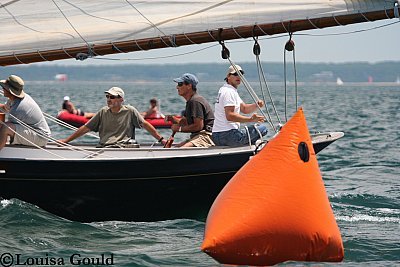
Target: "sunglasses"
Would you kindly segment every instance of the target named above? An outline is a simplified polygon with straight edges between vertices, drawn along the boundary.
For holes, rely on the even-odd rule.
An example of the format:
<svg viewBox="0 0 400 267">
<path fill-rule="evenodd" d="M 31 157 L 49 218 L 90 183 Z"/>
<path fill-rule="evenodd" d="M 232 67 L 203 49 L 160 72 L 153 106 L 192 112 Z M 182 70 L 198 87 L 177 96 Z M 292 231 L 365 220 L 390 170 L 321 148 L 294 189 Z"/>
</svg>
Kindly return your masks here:
<svg viewBox="0 0 400 267">
<path fill-rule="evenodd" d="M 184 85 L 184 82 L 179 82 L 177 83 L 178 87 L 180 87 Z"/>
<path fill-rule="evenodd" d="M 120 96 L 108 95 L 106 95 L 107 100 L 109 97 L 109 99 L 113 99 L 120 98 Z"/>
<path fill-rule="evenodd" d="M 238 76 L 240 75 L 236 72 L 230 75 L 236 76 Z M 243 75 L 245 74 L 241 72 L 242 76 Z"/>
</svg>

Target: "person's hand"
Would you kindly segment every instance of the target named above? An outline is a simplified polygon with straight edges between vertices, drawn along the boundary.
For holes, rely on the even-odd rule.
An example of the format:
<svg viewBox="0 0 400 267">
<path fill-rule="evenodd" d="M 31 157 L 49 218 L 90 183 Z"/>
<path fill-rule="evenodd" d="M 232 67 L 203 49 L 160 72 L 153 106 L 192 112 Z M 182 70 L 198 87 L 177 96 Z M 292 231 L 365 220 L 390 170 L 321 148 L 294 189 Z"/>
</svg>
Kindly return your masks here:
<svg viewBox="0 0 400 267">
<path fill-rule="evenodd" d="M 177 124 L 172 124 L 171 127 L 172 132 L 179 132 L 179 129 L 181 126 Z"/>
<path fill-rule="evenodd" d="M 260 100 L 258 100 L 257 103 L 259 107 L 263 107 L 264 105 L 264 101 Z"/>
<path fill-rule="evenodd" d="M 164 122 L 169 122 L 169 121 L 173 123 L 174 124 L 178 123 L 178 121 L 176 117 L 177 116 L 171 115 L 165 115 L 164 120 L 166 121 Z"/>
<path fill-rule="evenodd" d="M 164 138 L 161 142 L 162 146 L 164 147 L 167 142 L 166 138 L 165 140 Z"/>
<path fill-rule="evenodd" d="M 56 142 L 58 146 L 62 146 L 66 144 L 67 144 L 66 139 L 60 139 L 56 141 Z"/>
<path fill-rule="evenodd" d="M 166 122 L 171 121 L 172 123 L 173 119 L 173 115 L 165 115 L 164 119 L 165 121 Z"/>
<path fill-rule="evenodd" d="M 251 116 L 250 121 L 253 122 L 257 122 L 261 123 L 265 121 L 265 118 L 263 116 L 259 115 L 256 113 L 255 113 Z"/>
</svg>

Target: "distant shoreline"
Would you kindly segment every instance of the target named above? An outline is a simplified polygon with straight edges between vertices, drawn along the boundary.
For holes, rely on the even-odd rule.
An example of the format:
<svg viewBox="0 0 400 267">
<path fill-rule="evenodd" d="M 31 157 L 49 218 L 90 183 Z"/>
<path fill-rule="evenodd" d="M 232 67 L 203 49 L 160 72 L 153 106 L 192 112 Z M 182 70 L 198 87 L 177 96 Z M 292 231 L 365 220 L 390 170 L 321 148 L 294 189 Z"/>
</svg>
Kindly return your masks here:
<svg viewBox="0 0 400 267">
<path fill-rule="evenodd" d="M 125 84 L 165 84 L 165 81 L 143 81 L 145 80 L 137 81 L 109 81 L 95 80 L 97 81 L 89 80 L 86 81 L 82 80 L 78 80 L 74 81 L 70 80 L 66 81 L 44 80 L 24 80 L 29 86 L 29 83 L 34 84 L 39 84 L 43 83 L 60 85 L 65 84 L 83 84 L 81 83 L 89 84 L 96 83 L 101 84 L 105 84 L 110 85 L 118 83 Z M 334 82 L 297 82 L 298 86 L 311 86 L 315 87 L 320 86 L 345 87 L 350 86 L 367 86 L 374 87 L 378 86 L 393 87 L 400 87 L 400 83 L 394 82 L 346 82 L 341 85 L 339 85 Z M 219 81 L 206 81 L 199 84 L 223 84 L 223 81 L 219 82 Z M 284 82 L 268 82 L 269 85 L 280 86 L 284 86 Z M 260 83 L 257 81 L 250 81 L 251 84 L 256 86 Z M 287 82 L 287 86 L 294 87 L 294 82 Z M 171 85 L 173 82 L 171 79 Z"/>
<path fill-rule="evenodd" d="M 3 79 L 12 74 L 20 75 L 25 81 L 45 81 L 58 80 L 77 81 L 91 81 L 95 82 L 99 81 L 148 83 L 151 82 L 164 82 L 169 83 L 175 78 L 186 72 L 195 74 L 201 82 L 222 82 L 226 76 L 228 64 L 179 64 L 157 65 L 127 65 L 105 66 L 73 66 L 45 65 L 9 66 L 0 69 L 0 78 Z M 348 85 L 379 85 L 395 86 L 400 79 L 400 62 L 391 61 L 371 64 L 365 62 L 343 63 L 296 63 L 297 79 L 300 82 L 310 84 L 318 83 L 323 84 L 334 84 L 338 81 L 342 81 Z M 264 75 L 268 83 L 283 83 L 285 78 L 284 67 L 282 63 L 264 63 L 263 66 Z M 255 63 L 237 63 L 244 69 L 247 80 L 254 82 L 259 80 L 257 67 Z M 289 82 L 294 80 L 293 65 L 288 65 L 286 69 L 286 78 Z"/>
</svg>

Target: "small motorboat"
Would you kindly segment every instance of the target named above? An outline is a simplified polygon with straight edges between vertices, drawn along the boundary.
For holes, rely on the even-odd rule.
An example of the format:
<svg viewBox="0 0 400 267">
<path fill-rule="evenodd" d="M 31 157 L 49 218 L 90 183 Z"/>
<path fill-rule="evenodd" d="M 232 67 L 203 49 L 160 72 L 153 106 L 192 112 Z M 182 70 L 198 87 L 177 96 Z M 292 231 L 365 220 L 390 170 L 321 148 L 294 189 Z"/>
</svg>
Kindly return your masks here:
<svg viewBox="0 0 400 267">
<path fill-rule="evenodd" d="M 89 121 L 89 119 L 84 116 L 73 114 L 65 110 L 58 112 L 57 119 L 58 119 L 75 127 L 79 127 L 85 124 L 85 123 Z"/>
<path fill-rule="evenodd" d="M 70 113 L 69 112 L 64 110 L 65 111 L 60 111 L 57 116 L 57 120 L 58 119 L 75 127 L 79 127 L 83 125 L 90 120 L 84 116 L 74 114 Z M 163 118 L 159 117 L 151 117 L 144 120 L 148 121 L 151 124 L 156 128 L 170 128 L 172 124 L 172 122 L 171 121 L 167 121 Z M 173 116 L 178 119 L 182 117 L 180 116 Z"/>
</svg>

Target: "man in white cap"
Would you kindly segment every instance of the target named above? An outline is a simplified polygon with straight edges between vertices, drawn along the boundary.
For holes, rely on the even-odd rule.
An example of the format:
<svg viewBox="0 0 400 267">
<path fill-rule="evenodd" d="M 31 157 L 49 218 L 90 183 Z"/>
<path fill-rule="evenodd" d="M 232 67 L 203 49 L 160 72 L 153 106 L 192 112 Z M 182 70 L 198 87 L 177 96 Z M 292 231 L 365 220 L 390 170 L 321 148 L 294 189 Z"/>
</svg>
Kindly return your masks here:
<svg viewBox="0 0 400 267">
<path fill-rule="evenodd" d="M 128 105 L 123 105 L 124 97 L 124 91 L 118 87 L 113 87 L 106 91 L 105 92 L 105 96 L 107 101 L 107 105 L 98 111 L 92 119 L 78 129 L 71 135 L 65 139 L 59 141 L 67 143 L 91 131 L 99 132 L 100 141 L 99 142 L 99 147 L 115 146 L 122 147 L 127 144 L 128 144 L 131 139 L 135 140 L 135 128 L 144 128 L 155 138 L 164 145 L 166 141 L 151 124 L 144 120 L 135 107 Z"/>
<path fill-rule="evenodd" d="M 213 140 L 216 145 L 223 146 L 240 146 L 249 144 L 249 135 L 252 145 L 260 138 L 260 134 L 263 136 L 267 134 L 267 129 L 265 125 L 249 125 L 247 129 L 240 129 L 240 123 L 247 123 L 252 122 L 259 123 L 264 122 L 264 117 L 255 113 L 250 116 L 245 116 L 239 113 L 249 114 L 255 112 L 257 108 L 257 104 L 261 107 L 265 106 L 264 103 L 261 99 L 257 103 L 250 104 L 245 104 L 240 97 L 237 90 L 241 82 L 241 79 L 237 71 L 244 75 L 244 72 L 239 65 L 229 67 L 225 80 L 226 82 L 219 90 L 217 99 L 215 105 L 215 118 L 212 135 Z"/>
<path fill-rule="evenodd" d="M 38 146 L 42 147 L 46 145 L 51 132 L 40 108 L 37 103 L 33 100 L 31 96 L 24 92 L 24 82 L 18 75 L 10 75 L 7 80 L 1 80 L 0 84 L 3 89 L 3 95 L 9 99 L 5 104 L 0 104 L 0 108 L 9 114 L 8 117 L 8 121 L 0 125 L 0 150 L 4 147 L 9 137 L 10 140 L 10 144 L 16 144 L 30 146 Z"/>
<path fill-rule="evenodd" d="M 184 115 L 178 123 L 171 126 L 172 132 L 182 132 L 191 133 L 190 139 L 185 141 L 178 145 L 182 147 L 206 147 L 215 146 L 211 138 L 213 122 L 214 122 L 214 115 L 211 107 L 207 100 L 197 93 L 197 85 L 199 81 L 195 75 L 189 73 L 185 73 L 180 77 L 173 80 L 177 85 L 178 94 L 186 100 L 186 105 Z"/>
</svg>

